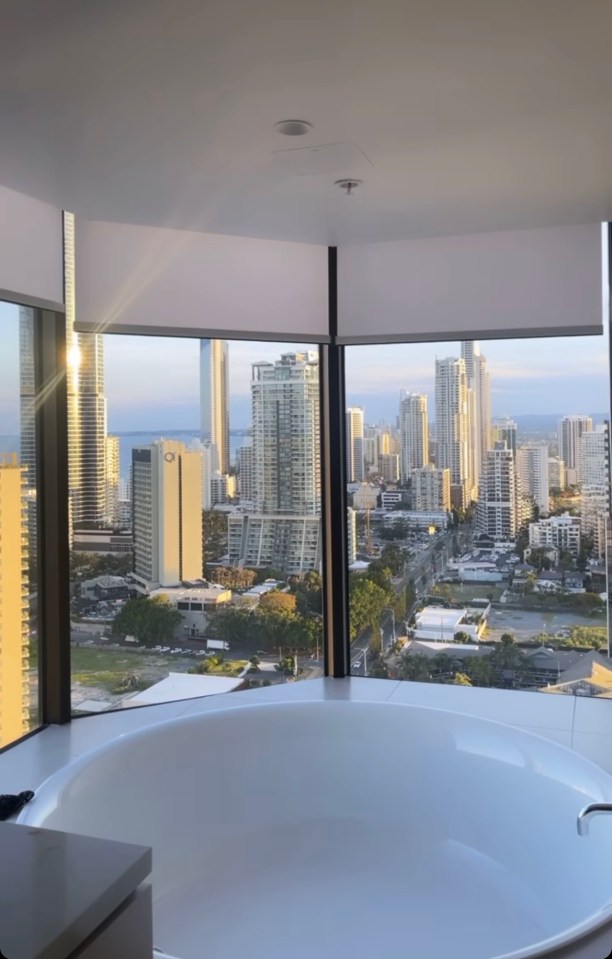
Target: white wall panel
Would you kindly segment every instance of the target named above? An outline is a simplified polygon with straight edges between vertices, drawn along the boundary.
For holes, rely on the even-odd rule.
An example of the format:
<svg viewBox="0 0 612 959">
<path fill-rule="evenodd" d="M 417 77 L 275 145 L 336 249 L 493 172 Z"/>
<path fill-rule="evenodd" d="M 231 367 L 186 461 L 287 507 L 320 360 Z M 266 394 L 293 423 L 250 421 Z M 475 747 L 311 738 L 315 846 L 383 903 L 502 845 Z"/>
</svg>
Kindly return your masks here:
<svg viewBox="0 0 612 959">
<path fill-rule="evenodd" d="M 0 186 L 0 298 L 14 302 L 45 306 L 56 309 L 63 309 L 63 247 L 61 211 L 50 205 L 25 195 Z"/>
<path fill-rule="evenodd" d="M 602 231 L 600 223 L 548 229 L 525 230 L 339 247 L 338 256 L 338 334 L 344 342 L 360 342 L 409 339 L 447 339 L 511 335 L 536 335 L 549 332 L 600 332 L 602 327 Z"/>
<path fill-rule="evenodd" d="M 268 336 L 278 339 L 324 339 L 328 333 L 327 248 L 319 246 L 76 219 L 75 318 L 77 328 L 139 333 L 174 330 L 177 334 L 233 336 Z"/>
</svg>

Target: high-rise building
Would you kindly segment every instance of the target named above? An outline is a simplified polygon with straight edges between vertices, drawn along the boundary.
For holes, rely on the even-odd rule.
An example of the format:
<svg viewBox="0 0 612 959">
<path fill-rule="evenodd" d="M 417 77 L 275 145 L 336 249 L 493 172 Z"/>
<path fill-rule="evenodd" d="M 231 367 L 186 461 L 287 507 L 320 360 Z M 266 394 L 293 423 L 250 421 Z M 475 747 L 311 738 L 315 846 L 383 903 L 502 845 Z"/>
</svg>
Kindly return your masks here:
<svg viewBox="0 0 612 959">
<path fill-rule="evenodd" d="M 451 475 L 451 496 L 454 507 L 465 508 L 475 497 L 475 493 L 471 471 L 472 457 L 470 449 L 470 399 L 464 359 L 450 357 L 436 360 L 435 375 L 436 437 L 437 444 L 436 465 L 440 468 L 449 468 Z"/>
<path fill-rule="evenodd" d="M 547 442 L 532 442 L 521 445 L 517 452 L 516 459 L 517 469 L 520 479 L 522 493 L 531 497 L 541 513 L 548 513 L 549 507 L 549 451 Z"/>
<path fill-rule="evenodd" d="M 400 470 L 399 455 L 395 453 L 382 454 L 379 458 L 379 473 L 383 481 L 389 483 L 397 483 L 400 477 Z"/>
<path fill-rule="evenodd" d="M 610 511 L 610 492 L 608 484 L 588 485 L 582 485 L 580 497 L 580 509 L 581 531 L 582 537 L 587 536 L 593 540 L 593 552 L 595 556 L 601 559 L 606 556 L 606 541 Z"/>
<path fill-rule="evenodd" d="M 378 456 L 386 454 L 391 452 L 391 436 L 388 430 L 383 430 L 377 427 L 376 431 L 377 441 L 377 452 Z"/>
<path fill-rule="evenodd" d="M 29 730 L 29 672 L 28 665 L 29 631 L 28 570 L 28 521 L 25 497 L 27 468 L 19 465 L 16 454 L 8 454 L 0 457 L 0 706 L 0 747 L 23 735 Z"/>
<path fill-rule="evenodd" d="M 557 489 L 560 490 L 564 490 L 566 486 L 566 476 L 565 465 L 562 459 L 558 457 L 548 457 L 548 466 L 549 490 Z"/>
<path fill-rule="evenodd" d="M 413 470 L 421 468 L 429 463 L 429 434 L 427 400 L 425 395 L 403 391 L 400 395 L 399 414 L 400 454 L 400 466 L 402 483 L 407 483 Z"/>
<path fill-rule="evenodd" d="M 225 340 L 209 339 L 201 339 L 200 344 L 200 394 L 201 438 L 204 443 L 209 443 L 212 451 L 212 470 L 228 475 L 230 464 L 229 424 L 229 375 L 228 344 Z"/>
<path fill-rule="evenodd" d="M 74 269 L 74 216 L 64 213 L 64 260 L 66 319 L 69 479 L 70 508 L 74 526 L 104 526 L 106 511 L 106 403 L 104 393 L 104 343 L 102 335 L 91 332 L 76 333 L 75 328 Z"/>
<path fill-rule="evenodd" d="M 294 576 L 319 567 L 321 559 L 320 509 L 321 505 L 320 460 L 319 387 L 318 354 L 314 352 L 285 353 L 275 363 L 265 362 L 254 364 L 252 381 L 253 443 L 255 509 L 252 513 L 228 516 L 229 562 L 250 566 L 274 567 Z"/>
<path fill-rule="evenodd" d="M 581 468 L 581 482 L 585 485 L 608 485 L 610 477 L 609 423 L 605 422 L 593 430 L 583 432 L 580 438 Z"/>
<path fill-rule="evenodd" d="M 517 451 L 517 425 L 515 421 L 507 417 L 496 419 L 493 423 L 491 433 L 491 447 L 494 448 L 497 443 L 505 443 L 506 447 L 511 450 L 515 458 Z"/>
<path fill-rule="evenodd" d="M 80 358 L 79 335 L 74 329 L 75 317 L 75 289 L 74 285 L 75 263 L 74 238 L 74 215 L 64 212 L 63 217 L 64 249 L 64 283 L 66 328 L 67 395 L 68 463 L 71 530 L 74 523 L 80 521 L 80 512 L 78 504 L 80 495 L 82 470 L 81 453 L 80 390 Z"/>
<path fill-rule="evenodd" d="M 160 586 L 177 586 L 183 582 L 201 578 L 203 569 L 203 545 L 201 512 L 202 486 L 202 456 L 198 451 L 186 450 L 184 444 L 176 441 L 161 440 L 149 445 L 132 449 L 132 481 L 134 560 L 134 578 L 144 592 Z"/>
<path fill-rule="evenodd" d="M 254 450 L 257 512 L 266 514 L 319 515 L 321 506 L 320 463 L 319 378 L 318 353 L 314 352 L 287 353 L 274 363 L 266 362 L 253 364 L 252 396 L 253 446 Z"/>
<path fill-rule="evenodd" d="M 36 439 L 35 416 L 36 392 L 34 350 L 34 320 L 33 309 L 20 306 L 19 313 L 20 401 L 20 464 L 23 470 L 24 492 L 27 508 L 27 515 L 30 561 L 36 561 L 37 528 L 36 454 Z"/>
<path fill-rule="evenodd" d="M 511 450 L 499 443 L 497 447 L 487 451 L 484 467 L 481 475 L 478 500 L 476 511 L 476 522 L 478 531 L 496 540 L 513 540 L 516 536 L 518 527 L 517 504 L 517 491 L 514 458 Z"/>
<path fill-rule="evenodd" d="M 443 510 L 448 512 L 451 508 L 451 476 L 449 468 L 440 468 L 428 465 L 419 469 L 413 470 L 411 475 L 412 485 L 412 509 L 421 511 Z"/>
<path fill-rule="evenodd" d="M 581 438 L 583 434 L 592 431 L 593 425 L 591 417 L 584 415 L 568 415 L 559 420 L 558 427 L 558 455 L 564 461 L 566 469 L 566 477 L 568 485 L 575 485 L 582 482 L 582 449 Z"/>
<path fill-rule="evenodd" d="M 346 482 L 363 482 L 365 478 L 364 437 L 364 412 L 362 407 L 348 407 L 346 411 Z"/>
<path fill-rule="evenodd" d="M 465 363 L 468 388 L 473 392 L 473 406 L 470 421 L 470 447 L 472 459 L 472 485 L 477 486 L 480 473 L 485 464 L 487 451 L 491 446 L 491 417 L 490 376 L 486 359 L 481 353 L 478 344 L 473 341 L 462 341 L 461 346 L 461 356 Z"/>
<path fill-rule="evenodd" d="M 223 474 L 218 471 L 214 471 L 210 477 L 210 492 L 211 508 L 218 504 L 226 504 L 229 500 L 233 499 L 236 493 L 236 477 L 232 475 Z"/>
<path fill-rule="evenodd" d="M 199 440 L 195 440 L 189 445 L 189 450 L 197 452 L 201 458 L 202 495 L 201 504 L 203 510 L 211 510 L 213 505 L 212 490 L 212 482 L 213 470 L 212 466 L 213 456 L 212 448 L 210 443 Z"/>
<path fill-rule="evenodd" d="M 106 499 L 105 466 L 106 462 L 106 399 L 104 395 L 104 343 L 102 335 L 87 332 L 79 334 L 80 365 L 79 372 L 81 479 L 79 494 L 74 503 L 75 509 L 73 516 L 75 526 L 101 526 L 105 525 Z"/>
<path fill-rule="evenodd" d="M 238 448 L 237 453 L 237 463 L 239 482 L 239 493 L 241 505 L 245 503 L 254 504 L 256 497 L 255 468 L 254 450 L 252 445 L 246 445 Z"/>
<path fill-rule="evenodd" d="M 594 430 L 583 433 L 581 439 L 582 478 L 580 512 L 582 534 L 592 538 L 594 554 L 599 558 L 604 558 L 606 554 L 606 543 L 609 525 L 610 505 L 610 461 L 609 424 L 605 422 Z"/>
<path fill-rule="evenodd" d="M 120 467 L 120 444 L 119 437 L 115 435 L 107 435 L 105 441 L 105 469 L 106 505 L 105 522 L 113 527 L 119 523 Z"/>
<path fill-rule="evenodd" d="M 363 442 L 364 448 L 364 457 L 366 474 L 378 472 L 379 450 L 378 451 L 379 437 L 379 431 L 376 427 L 368 426 L 364 426 L 364 438 Z"/>
<path fill-rule="evenodd" d="M 228 513 L 228 542 L 229 562 L 234 565 L 282 570 L 286 575 L 299 575 L 310 570 L 319 570 L 321 563 L 321 519 L 315 515 L 277 515 Z"/>
</svg>

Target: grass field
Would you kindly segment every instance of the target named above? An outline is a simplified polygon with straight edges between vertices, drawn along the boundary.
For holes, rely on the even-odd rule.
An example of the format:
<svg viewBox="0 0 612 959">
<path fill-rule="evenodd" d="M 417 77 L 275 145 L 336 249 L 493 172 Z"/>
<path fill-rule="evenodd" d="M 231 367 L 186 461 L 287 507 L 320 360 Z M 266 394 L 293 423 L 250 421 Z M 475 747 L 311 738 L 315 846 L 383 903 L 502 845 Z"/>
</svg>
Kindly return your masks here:
<svg viewBox="0 0 612 959">
<path fill-rule="evenodd" d="M 136 677 L 136 685 L 132 688 L 145 688 L 166 677 L 169 672 L 185 672 L 202 660 L 191 656 L 171 656 L 146 651 L 114 650 L 93 647 L 71 646 L 71 659 L 72 683 L 88 687 L 96 687 L 116 696 L 125 691 L 126 677 Z M 229 660 L 210 669 L 208 675 L 227 676 L 237 676 L 247 664 L 247 660 Z"/>
<path fill-rule="evenodd" d="M 468 583 L 464 584 L 452 583 L 439 584 L 450 590 L 449 594 L 453 601 L 460 602 L 468 604 L 472 599 L 486 599 L 491 598 L 494 603 L 499 600 L 505 588 L 493 583 Z"/>
</svg>

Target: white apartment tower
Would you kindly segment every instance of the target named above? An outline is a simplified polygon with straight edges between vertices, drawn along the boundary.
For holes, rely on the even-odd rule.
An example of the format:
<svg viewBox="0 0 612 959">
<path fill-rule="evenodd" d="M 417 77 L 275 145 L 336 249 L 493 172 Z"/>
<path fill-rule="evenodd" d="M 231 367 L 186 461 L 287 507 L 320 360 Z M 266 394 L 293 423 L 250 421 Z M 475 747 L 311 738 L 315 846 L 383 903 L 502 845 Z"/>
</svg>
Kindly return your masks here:
<svg viewBox="0 0 612 959">
<path fill-rule="evenodd" d="M 320 467 L 319 376 L 318 354 L 313 352 L 287 353 L 274 363 L 266 362 L 253 364 L 252 394 L 253 447 L 254 451 L 257 512 L 266 514 L 319 515 L 321 506 Z"/>
<path fill-rule="evenodd" d="M 538 548 L 551 547 L 560 550 L 567 550 L 574 556 L 579 555 L 581 542 L 581 522 L 579 517 L 565 513 L 559 516 L 554 516 L 529 524 L 529 546 Z"/>
<path fill-rule="evenodd" d="M 436 443 L 436 465 L 440 468 L 449 468 L 451 475 L 451 496 L 454 507 L 466 508 L 474 497 L 473 478 L 471 472 L 472 458 L 470 452 L 470 400 L 465 363 L 462 358 L 448 358 L 436 360 L 435 373 Z"/>
<path fill-rule="evenodd" d="M 433 511 L 442 510 L 449 512 L 451 508 L 451 477 L 449 468 L 438 468 L 431 465 L 427 465 L 419 469 L 413 470 L 411 475 L 412 483 L 412 509 L 419 511 Z"/>
<path fill-rule="evenodd" d="M 533 442 L 524 444 L 518 449 L 516 457 L 521 493 L 530 497 L 536 505 L 541 513 L 548 513 L 549 507 L 549 451 L 547 442 Z"/>
<path fill-rule="evenodd" d="M 228 344 L 225 340 L 209 339 L 201 339 L 200 344 L 200 422 L 201 438 L 203 443 L 209 443 L 212 451 L 212 470 L 225 474 L 229 474 L 230 458 L 229 427 L 229 373 Z"/>
<path fill-rule="evenodd" d="M 256 497 L 255 466 L 254 450 L 252 445 L 246 445 L 238 448 L 237 453 L 237 460 L 239 483 L 239 494 L 241 504 L 247 503 L 254 504 Z"/>
<path fill-rule="evenodd" d="M 254 364 L 251 384 L 253 421 L 253 456 L 255 501 L 253 513 L 228 515 L 229 561 L 237 566 L 275 567 L 291 575 L 299 575 L 311 569 L 318 569 L 321 563 L 319 377 L 318 354 L 314 352 L 285 353 L 275 363 L 265 362 Z"/>
<path fill-rule="evenodd" d="M 364 412 L 362 407 L 348 407 L 346 411 L 346 482 L 363 482 L 365 478 L 364 433 Z"/>
<path fill-rule="evenodd" d="M 429 448 L 427 396 L 404 391 L 400 394 L 399 415 L 400 443 L 400 467 L 402 483 L 406 483 L 410 478 L 412 470 L 420 468 L 429 463 Z"/>
<path fill-rule="evenodd" d="M 607 485 L 609 481 L 610 458 L 609 441 L 609 427 L 607 422 L 599 425 L 595 430 L 584 432 L 580 438 L 581 474 L 581 482 L 585 485 Z"/>
<path fill-rule="evenodd" d="M 518 499 L 514 459 L 512 451 L 500 443 L 496 448 L 487 451 L 485 462 L 480 481 L 476 518 L 478 530 L 496 540 L 511 540 L 515 538 L 518 528 Z"/>
<path fill-rule="evenodd" d="M 602 558 L 606 556 L 606 543 L 610 511 L 610 469 L 609 424 L 606 422 L 592 431 L 584 433 L 581 438 L 582 474 L 581 499 L 580 508 L 582 534 L 592 538 L 594 550 L 597 557 Z"/>
<path fill-rule="evenodd" d="M 582 482 L 582 448 L 581 439 L 584 433 L 592 431 L 593 425 L 591 417 L 584 415 L 569 415 L 562 418 L 558 424 L 558 455 L 564 461 L 566 469 L 566 477 L 568 485 L 575 485 Z"/>
<path fill-rule="evenodd" d="M 149 445 L 132 449 L 132 478 L 134 561 L 134 576 L 145 592 L 160 586 L 177 586 L 183 582 L 201 578 L 203 568 L 202 505 L 202 457 L 199 451 L 187 451 L 182 442 L 161 440 Z"/>
<path fill-rule="evenodd" d="M 461 346 L 461 356 L 465 363 L 468 388 L 473 392 L 473 404 L 470 428 L 470 448 L 472 456 L 472 485 L 477 486 L 480 473 L 485 464 L 487 451 L 491 446 L 491 414 L 490 377 L 486 359 L 481 353 L 478 344 L 473 341 L 462 341 Z"/>
</svg>

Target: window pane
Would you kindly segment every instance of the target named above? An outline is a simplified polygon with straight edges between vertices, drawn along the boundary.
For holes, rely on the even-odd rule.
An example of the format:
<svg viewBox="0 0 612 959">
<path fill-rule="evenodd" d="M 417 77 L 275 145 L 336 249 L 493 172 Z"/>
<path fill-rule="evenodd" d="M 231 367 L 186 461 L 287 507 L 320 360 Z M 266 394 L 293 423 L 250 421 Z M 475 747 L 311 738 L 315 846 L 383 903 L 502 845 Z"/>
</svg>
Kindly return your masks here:
<svg viewBox="0 0 612 959">
<path fill-rule="evenodd" d="M 355 675 L 607 697 L 612 693 L 612 666 L 609 659 L 607 550 L 610 537 L 609 369 L 607 336 L 575 338 L 400 345 L 347 348 L 347 473 L 355 526 L 350 548 L 351 669 Z"/>
<path fill-rule="evenodd" d="M 74 711 L 80 714 L 300 680 L 322 675 L 319 365 L 318 352 L 284 344 L 71 333 L 69 387 L 70 474 L 72 529 L 72 699 Z"/>
<path fill-rule="evenodd" d="M 0 359 L 0 747 L 5 746 L 39 725 L 38 661 L 36 498 L 36 456 L 34 415 L 35 405 L 33 317 L 31 310 L 0 302 L 0 325 L 2 340 Z"/>
</svg>

